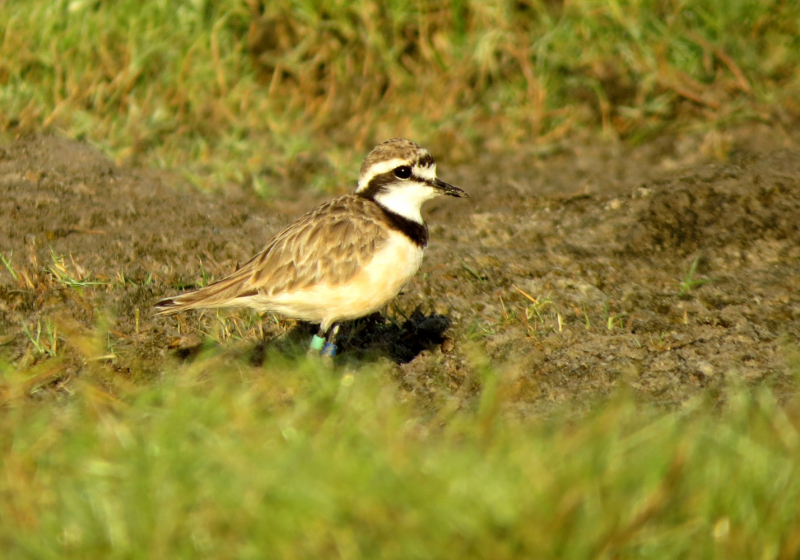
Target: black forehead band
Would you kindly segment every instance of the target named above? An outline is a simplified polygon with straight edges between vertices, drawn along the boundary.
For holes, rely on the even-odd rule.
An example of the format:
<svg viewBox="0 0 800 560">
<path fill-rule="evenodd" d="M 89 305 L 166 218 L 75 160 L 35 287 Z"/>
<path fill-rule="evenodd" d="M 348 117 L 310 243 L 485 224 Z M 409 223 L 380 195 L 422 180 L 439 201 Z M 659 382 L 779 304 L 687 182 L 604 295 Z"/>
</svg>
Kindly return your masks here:
<svg viewBox="0 0 800 560">
<path fill-rule="evenodd" d="M 430 167 L 435 164 L 433 157 L 428 153 L 426 153 L 417 160 L 416 165 L 424 167 Z"/>
</svg>

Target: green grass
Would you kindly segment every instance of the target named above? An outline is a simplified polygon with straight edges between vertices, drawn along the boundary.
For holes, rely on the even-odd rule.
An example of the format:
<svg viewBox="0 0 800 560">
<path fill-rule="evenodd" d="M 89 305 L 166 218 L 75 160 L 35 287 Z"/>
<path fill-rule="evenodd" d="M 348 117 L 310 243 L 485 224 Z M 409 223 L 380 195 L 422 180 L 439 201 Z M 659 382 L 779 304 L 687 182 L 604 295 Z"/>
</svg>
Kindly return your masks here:
<svg viewBox="0 0 800 560">
<path fill-rule="evenodd" d="M 44 407 L 20 396 L 27 382 L 9 367 L 2 368 L 4 405 L 0 409 L 0 544 L 4 558 L 402 558 L 794 558 L 800 551 L 800 477 L 800 418 L 796 402 L 781 407 L 766 386 L 751 391 L 733 381 L 725 388 L 726 402 L 719 411 L 699 400 L 672 412 L 659 412 L 634 401 L 625 390 L 584 417 L 523 418 L 514 412 L 515 390 L 511 377 L 476 366 L 482 391 L 473 399 L 419 404 L 378 367 L 342 375 L 274 357 L 269 368 L 254 368 L 209 354 L 192 364 L 174 368 L 158 383 L 131 387 L 100 372 L 72 385 L 73 395 Z"/>
<path fill-rule="evenodd" d="M 418 3 L 345 0 L 325 4 L 306 0 L 278 0 L 263 8 L 258 0 L 122 0 L 110 3 L 97 0 L 0 0 L 0 126 L 8 135 L 50 129 L 91 142 L 120 162 L 178 169 L 199 186 L 218 189 L 233 181 L 268 196 L 278 186 L 344 189 L 363 154 L 377 141 L 400 135 L 417 139 L 451 162 L 469 159 L 482 150 L 539 154 L 559 149 L 570 137 L 587 133 L 638 141 L 667 130 L 714 130 L 754 118 L 787 127 L 799 113 L 800 3 L 777 0 L 697 0 L 559 1 Z"/>
</svg>

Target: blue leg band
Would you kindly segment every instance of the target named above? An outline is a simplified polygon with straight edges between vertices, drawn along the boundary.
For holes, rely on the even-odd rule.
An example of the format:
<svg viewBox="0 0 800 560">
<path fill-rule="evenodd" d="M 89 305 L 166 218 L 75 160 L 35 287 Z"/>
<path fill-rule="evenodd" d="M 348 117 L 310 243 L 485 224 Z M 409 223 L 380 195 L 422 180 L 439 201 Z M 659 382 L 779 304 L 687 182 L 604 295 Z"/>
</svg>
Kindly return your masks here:
<svg viewBox="0 0 800 560">
<path fill-rule="evenodd" d="M 333 357 L 336 355 L 337 348 L 336 344 L 326 343 L 322 351 L 322 356 L 326 356 Z"/>
<path fill-rule="evenodd" d="M 322 350 L 325 344 L 325 338 L 314 335 L 311 341 L 310 345 L 310 349 L 318 351 Z"/>
</svg>

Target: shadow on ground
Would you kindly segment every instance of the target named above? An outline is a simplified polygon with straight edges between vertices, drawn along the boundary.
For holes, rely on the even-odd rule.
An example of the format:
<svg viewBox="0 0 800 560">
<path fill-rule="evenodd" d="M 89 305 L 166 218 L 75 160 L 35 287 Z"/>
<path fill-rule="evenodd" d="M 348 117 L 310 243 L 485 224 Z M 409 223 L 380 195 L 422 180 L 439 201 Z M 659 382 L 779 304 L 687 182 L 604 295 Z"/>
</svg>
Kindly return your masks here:
<svg viewBox="0 0 800 560">
<path fill-rule="evenodd" d="M 343 323 L 340 329 L 337 345 L 338 354 L 346 356 L 348 362 L 364 364 L 386 358 L 397 365 L 412 362 L 421 352 L 434 350 L 442 345 L 452 344 L 445 334 L 451 322 L 446 316 L 434 313 L 426 315 L 417 307 L 401 324 L 378 313 L 356 321 Z M 256 341 L 243 350 L 247 360 L 253 367 L 268 364 L 270 352 L 275 351 L 287 358 L 298 359 L 306 355 L 309 342 L 318 329 L 318 325 L 299 322 L 283 334 L 276 337 Z M 173 356 L 180 361 L 191 361 L 213 346 L 222 346 L 219 342 L 207 341 L 172 350 Z"/>
</svg>

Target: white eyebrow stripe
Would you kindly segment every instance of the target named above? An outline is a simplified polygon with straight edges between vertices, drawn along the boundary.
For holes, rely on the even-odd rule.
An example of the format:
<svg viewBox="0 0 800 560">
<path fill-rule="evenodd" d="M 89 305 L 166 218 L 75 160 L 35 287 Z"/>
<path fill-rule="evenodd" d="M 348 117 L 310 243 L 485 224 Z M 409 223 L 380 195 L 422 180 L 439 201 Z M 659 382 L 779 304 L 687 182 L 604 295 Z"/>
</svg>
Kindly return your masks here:
<svg viewBox="0 0 800 560">
<path fill-rule="evenodd" d="M 384 161 L 373 164 L 365 175 L 359 179 L 358 185 L 356 192 L 360 191 L 367 187 L 371 179 L 376 176 L 391 170 L 397 167 L 408 164 L 407 160 L 400 158 L 396 158 Z"/>
<path fill-rule="evenodd" d="M 377 163 L 370 167 L 369 172 L 360 178 L 356 192 L 360 192 L 368 186 L 370 181 L 376 176 L 385 173 L 403 165 L 408 165 L 408 160 L 399 158 L 392 159 Z M 426 181 L 436 181 L 436 164 L 434 163 L 428 166 L 422 165 L 415 165 L 412 169 L 413 175 Z"/>
<path fill-rule="evenodd" d="M 435 181 L 436 177 L 436 165 L 432 164 L 431 166 L 414 166 L 412 169 L 413 174 L 424 179 L 428 181 Z"/>
</svg>

